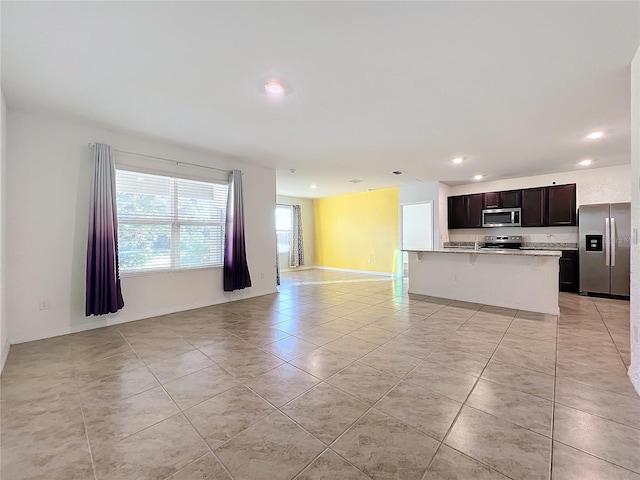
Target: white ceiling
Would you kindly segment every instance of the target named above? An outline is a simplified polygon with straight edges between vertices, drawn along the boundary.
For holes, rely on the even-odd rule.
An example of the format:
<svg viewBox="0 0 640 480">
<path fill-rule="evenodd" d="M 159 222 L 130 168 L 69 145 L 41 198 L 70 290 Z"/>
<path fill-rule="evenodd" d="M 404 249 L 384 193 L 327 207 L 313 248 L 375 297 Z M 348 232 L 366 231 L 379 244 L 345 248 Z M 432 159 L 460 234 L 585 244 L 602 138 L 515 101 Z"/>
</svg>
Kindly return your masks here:
<svg viewBox="0 0 640 480">
<path fill-rule="evenodd" d="M 277 169 L 278 194 L 317 197 L 395 186 L 418 179 L 467 183 L 477 172 L 486 175 L 486 180 L 572 170 L 579 159 L 593 158 L 595 167 L 629 163 L 630 62 L 640 42 L 640 2 L 90 2 L 2 2 L 2 87 L 9 107 L 63 115 L 231 155 Z M 264 96 L 263 83 L 272 78 L 282 79 L 290 95 L 276 103 Z M 585 141 L 584 134 L 602 128 L 608 135 L 599 142 Z M 449 160 L 462 155 L 466 162 L 456 167 Z M 401 176 L 391 175 L 392 169 L 406 172 Z M 356 177 L 363 183 L 348 183 Z"/>
</svg>

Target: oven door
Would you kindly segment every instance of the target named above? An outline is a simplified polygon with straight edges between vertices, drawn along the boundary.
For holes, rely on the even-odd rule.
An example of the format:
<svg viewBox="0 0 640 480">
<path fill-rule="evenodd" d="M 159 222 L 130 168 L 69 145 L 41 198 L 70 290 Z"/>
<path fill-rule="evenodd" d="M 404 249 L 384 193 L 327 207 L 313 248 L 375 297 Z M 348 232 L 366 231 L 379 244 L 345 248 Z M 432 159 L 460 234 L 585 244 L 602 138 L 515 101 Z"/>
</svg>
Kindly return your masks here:
<svg viewBox="0 0 640 480">
<path fill-rule="evenodd" d="M 482 214 L 483 220 L 482 227 L 493 227 L 516 226 L 520 226 L 521 208 L 512 208 L 508 209 L 499 209 L 483 210 Z"/>
</svg>

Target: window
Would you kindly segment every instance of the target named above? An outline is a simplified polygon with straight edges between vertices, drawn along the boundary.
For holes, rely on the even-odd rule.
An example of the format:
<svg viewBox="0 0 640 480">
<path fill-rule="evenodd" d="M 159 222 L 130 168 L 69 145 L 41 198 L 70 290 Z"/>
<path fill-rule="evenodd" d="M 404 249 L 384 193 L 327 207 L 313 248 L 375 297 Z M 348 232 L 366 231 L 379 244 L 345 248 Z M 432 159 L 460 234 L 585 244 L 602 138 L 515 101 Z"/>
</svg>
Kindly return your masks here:
<svg viewBox="0 0 640 480">
<path fill-rule="evenodd" d="M 278 251 L 280 254 L 285 253 L 289 253 L 290 249 L 291 235 L 291 225 L 292 221 L 291 212 L 291 207 L 287 205 L 278 205 L 276 208 L 276 219 L 277 245 Z"/>
<path fill-rule="evenodd" d="M 118 224 L 118 240 L 120 269 L 121 273 L 186 269 L 202 267 L 221 266 L 223 262 L 225 213 L 228 185 L 120 170 L 116 170 Z"/>
</svg>

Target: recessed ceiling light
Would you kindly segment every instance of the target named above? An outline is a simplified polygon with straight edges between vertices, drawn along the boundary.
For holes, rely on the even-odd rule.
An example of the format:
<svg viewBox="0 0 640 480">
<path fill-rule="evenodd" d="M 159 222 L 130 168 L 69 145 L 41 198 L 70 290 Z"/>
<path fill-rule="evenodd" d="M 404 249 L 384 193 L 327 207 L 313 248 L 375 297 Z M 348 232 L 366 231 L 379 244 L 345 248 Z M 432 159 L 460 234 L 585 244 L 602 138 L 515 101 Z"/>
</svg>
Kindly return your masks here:
<svg viewBox="0 0 640 480">
<path fill-rule="evenodd" d="M 395 175 L 399 175 L 403 174 L 403 172 L 398 170 L 391 172 Z"/>
<path fill-rule="evenodd" d="M 310 188 L 315 189 L 318 187 L 314 184 L 312 184 L 311 183 Z"/>
<path fill-rule="evenodd" d="M 583 166 L 588 166 L 592 164 L 592 160 L 590 159 L 584 159 L 578 163 L 578 165 Z"/>
<path fill-rule="evenodd" d="M 473 177 L 475 181 L 476 180 L 481 180 L 483 177 L 484 176 L 479 174 L 477 175 L 476 175 Z"/>
<path fill-rule="evenodd" d="M 265 90 L 268 96 L 275 98 L 279 98 L 283 96 L 285 92 L 284 86 L 279 82 L 274 80 L 265 84 Z"/>
<path fill-rule="evenodd" d="M 451 161 L 455 164 L 459 164 L 463 162 L 463 158 L 459 157 L 455 158 Z"/>
<path fill-rule="evenodd" d="M 348 182 L 355 184 L 364 182 L 362 181 L 364 180 L 359 179 L 355 178 L 357 179 L 353 179 Z"/>
<path fill-rule="evenodd" d="M 600 131 L 595 131 L 593 132 L 592 132 L 587 135 L 587 139 L 593 140 L 602 138 L 604 136 L 604 132 Z"/>
</svg>

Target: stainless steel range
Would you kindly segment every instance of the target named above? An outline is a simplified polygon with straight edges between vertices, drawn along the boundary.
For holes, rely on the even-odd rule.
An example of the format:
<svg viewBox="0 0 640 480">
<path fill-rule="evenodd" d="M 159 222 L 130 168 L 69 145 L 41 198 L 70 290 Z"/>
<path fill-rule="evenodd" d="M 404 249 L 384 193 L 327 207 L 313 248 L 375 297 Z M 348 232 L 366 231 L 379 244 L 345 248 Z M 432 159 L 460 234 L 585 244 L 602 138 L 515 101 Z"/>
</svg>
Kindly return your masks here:
<svg viewBox="0 0 640 480">
<path fill-rule="evenodd" d="M 522 245 L 523 241 L 523 237 L 518 235 L 511 236 L 484 236 L 484 246 L 481 248 L 488 249 L 520 249 Z"/>
</svg>

